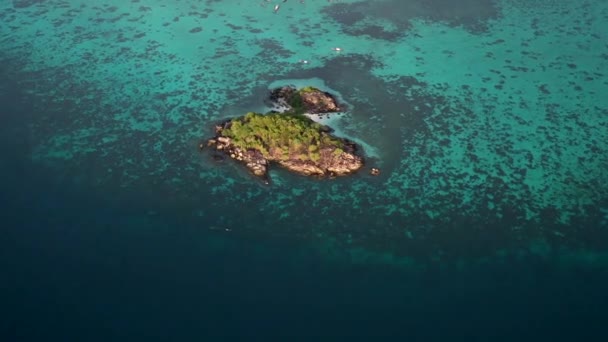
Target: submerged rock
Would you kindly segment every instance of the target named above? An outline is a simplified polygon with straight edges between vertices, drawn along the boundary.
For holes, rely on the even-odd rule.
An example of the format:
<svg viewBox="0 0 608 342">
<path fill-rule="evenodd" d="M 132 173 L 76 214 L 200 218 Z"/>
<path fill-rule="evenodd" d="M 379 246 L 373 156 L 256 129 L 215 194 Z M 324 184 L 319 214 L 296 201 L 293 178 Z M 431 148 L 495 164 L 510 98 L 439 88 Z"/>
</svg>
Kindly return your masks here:
<svg viewBox="0 0 608 342">
<path fill-rule="evenodd" d="M 47 0 L 13 0 L 13 4 L 14 8 L 26 8 L 37 4 L 42 3 Z"/>
</svg>

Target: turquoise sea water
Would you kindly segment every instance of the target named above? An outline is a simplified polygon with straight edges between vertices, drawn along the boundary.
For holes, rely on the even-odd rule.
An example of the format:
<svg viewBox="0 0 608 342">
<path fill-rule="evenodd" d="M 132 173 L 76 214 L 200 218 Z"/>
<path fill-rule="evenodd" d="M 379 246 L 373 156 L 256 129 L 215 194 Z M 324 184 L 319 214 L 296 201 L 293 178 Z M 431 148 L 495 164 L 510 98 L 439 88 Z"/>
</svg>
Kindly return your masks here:
<svg viewBox="0 0 608 342">
<path fill-rule="evenodd" d="M 0 4 L 1 188 L 3 231 L 0 254 L 3 271 L 4 317 L 0 326 L 13 341 L 52 338 L 82 340 L 135 339 L 190 340 L 208 336 L 407 336 L 418 340 L 548 338 L 599 338 L 605 317 L 608 253 L 608 21 L 607 1 L 436 0 L 174 1 L 1 0 Z M 273 168 L 271 186 L 265 186 L 229 161 L 218 163 L 197 144 L 212 135 L 215 122 L 263 107 L 269 87 L 283 84 L 312 84 L 333 90 L 349 104 L 347 112 L 328 119 L 337 132 L 363 145 L 369 165 L 382 168 L 379 178 L 362 173 L 334 180 L 311 180 Z"/>
</svg>

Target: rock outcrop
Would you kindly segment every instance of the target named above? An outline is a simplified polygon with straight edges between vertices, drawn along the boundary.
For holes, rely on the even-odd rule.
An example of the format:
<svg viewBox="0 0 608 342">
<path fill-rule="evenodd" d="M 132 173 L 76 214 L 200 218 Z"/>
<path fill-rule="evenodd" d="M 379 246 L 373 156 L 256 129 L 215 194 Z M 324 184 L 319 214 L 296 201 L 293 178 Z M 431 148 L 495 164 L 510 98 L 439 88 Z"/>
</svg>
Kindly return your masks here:
<svg viewBox="0 0 608 342">
<path fill-rule="evenodd" d="M 305 113 L 314 114 L 340 112 L 344 110 L 343 105 L 340 105 L 337 100 L 332 94 L 325 92 L 313 87 L 306 87 L 298 89 L 292 86 L 285 86 L 271 90 L 269 97 L 270 104 L 275 107 L 282 108 L 286 108 L 287 111 L 291 111 L 299 113 Z"/>
<path fill-rule="evenodd" d="M 269 182 L 268 171 L 271 164 L 275 164 L 297 174 L 322 178 L 327 177 L 331 178 L 351 174 L 360 169 L 364 163 L 363 158 L 357 155 L 357 145 L 347 140 L 329 136 L 327 129 L 321 126 L 317 126 L 319 138 L 314 138 L 323 142 L 316 145 L 298 145 L 297 149 L 292 146 L 284 145 L 270 148 L 264 152 L 265 148 L 247 148 L 235 143 L 236 139 L 229 137 L 224 133 L 231 132 L 227 135 L 235 135 L 230 130 L 233 125 L 233 119 L 225 122 L 216 127 L 216 136 L 207 141 L 207 145 L 237 161 L 245 165 L 252 174 L 262 179 L 267 183 Z M 271 146 L 272 144 L 262 141 L 260 146 Z M 270 115 L 286 116 L 288 115 L 275 113 Z M 304 151 L 314 151 L 308 154 Z"/>
</svg>

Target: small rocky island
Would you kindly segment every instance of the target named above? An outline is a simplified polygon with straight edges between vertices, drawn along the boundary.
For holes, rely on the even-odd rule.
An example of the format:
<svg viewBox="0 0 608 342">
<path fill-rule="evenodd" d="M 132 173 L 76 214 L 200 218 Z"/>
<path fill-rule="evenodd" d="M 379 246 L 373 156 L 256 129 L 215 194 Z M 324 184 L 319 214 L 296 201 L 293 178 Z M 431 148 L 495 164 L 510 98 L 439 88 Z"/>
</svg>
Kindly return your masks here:
<svg viewBox="0 0 608 342">
<path fill-rule="evenodd" d="M 318 114 L 333 113 L 343 111 L 342 105 L 339 105 L 335 97 L 331 94 L 310 86 L 302 88 L 298 90 L 292 86 L 283 86 L 270 91 L 269 101 L 272 106 L 282 108 L 286 111 L 298 114 Z"/>
<path fill-rule="evenodd" d="M 255 175 L 268 182 L 268 169 L 271 164 L 277 164 L 293 172 L 306 176 L 333 177 L 351 174 L 363 166 L 363 158 L 357 154 L 358 146 L 351 141 L 331 135 L 332 129 L 316 122 L 304 114 L 316 114 L 336 112 L 342 110 L 333 95 L 312 87 L 298 89 L 289 86 L 275 89 L 270 92 L 269 99 L 276 108 L 281 108 L 283 112 L 273 111 L 265 114 L 250 112 L 241 117 L 231 119 L 215 126 L 215 137 L 208 140 L 206 145 L 212 147 L 217 151 L 242 163 Z"/>
</svg>

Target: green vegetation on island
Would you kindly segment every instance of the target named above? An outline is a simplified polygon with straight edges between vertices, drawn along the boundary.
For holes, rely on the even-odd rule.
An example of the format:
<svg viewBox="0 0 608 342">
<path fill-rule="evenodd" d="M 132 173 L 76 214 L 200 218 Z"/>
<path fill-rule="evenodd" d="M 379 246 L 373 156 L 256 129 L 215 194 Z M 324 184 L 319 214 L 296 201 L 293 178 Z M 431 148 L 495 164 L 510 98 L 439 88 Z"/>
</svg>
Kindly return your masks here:
<svg viewBox="0 0 608 342">
<path fill-rule="evenodd" d="M 264 114 L 249 112 L 243 117 L 232 119 L 229 125 L 222 130 L 222 136 L 230 138 L 233 145 L 244 150 L 253 149 L 258 151 L 267 159 L 279 161 L 296 159 L 317 162 L 321 158 L 320 151 L 330 149 L 335 156 L 343 153 L 344 142 L 340 139 L 333 137 L 327 133 L 327 129 L 322 125 L 303 115 L 283 113 L 272 113 Z"/>
<path fill-rule="evenodd" d="M 321 90 L 317 88 L 310 86 L 306 86 L 298 90 L 299 93 L 308 93 L 317 92 L 321 92 Z"/>
<path fill-rule="evenodd" d="M 307 108 L 304 105 L 304 103 L 301 95 L 299 92 L 295 92 L 287 99 L 287 103 L 291 108 L 289 112 L 289 113 L 296 114 L 303 114 L 307 112 Z"/>
<path fill-rule="evenodd" d="M 302 114 L 307 112 L 308 108 L 305 104 L 303 97 L 307 94 L 313 94 L 322 93 L 322 91 L 316 88 L 310 86 L 306 86 L 292 93 L 288 99 L 288 103 L 291 107 L 291 112 L 295 114 Z"/>
</svg>

